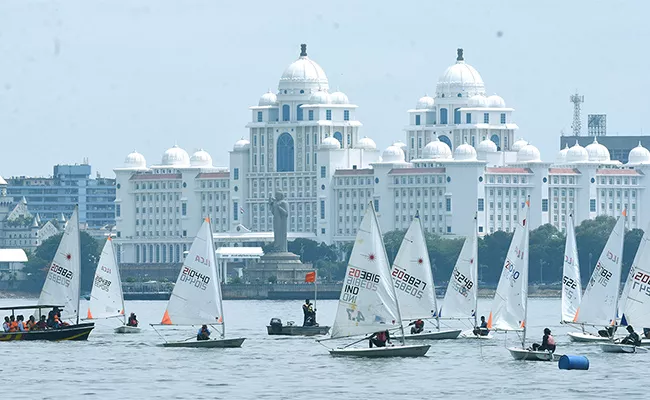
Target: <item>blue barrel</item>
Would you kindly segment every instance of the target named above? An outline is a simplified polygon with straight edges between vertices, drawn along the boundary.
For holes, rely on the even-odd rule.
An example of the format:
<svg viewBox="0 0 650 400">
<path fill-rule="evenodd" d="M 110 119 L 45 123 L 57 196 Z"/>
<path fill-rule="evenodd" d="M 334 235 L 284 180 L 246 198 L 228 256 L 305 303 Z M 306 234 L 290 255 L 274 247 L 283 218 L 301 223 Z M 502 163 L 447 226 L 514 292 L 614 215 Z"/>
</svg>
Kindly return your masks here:
<svg viewBox="0 0 650 400">
<path fill-rule="evenodd" d="M 558 364 L 559 369 L 566 370 L 589 370 L 589 362 L 588 358 L 584 356 L 568 355 L 564 355 L 560 357 Z"/>
</svg>

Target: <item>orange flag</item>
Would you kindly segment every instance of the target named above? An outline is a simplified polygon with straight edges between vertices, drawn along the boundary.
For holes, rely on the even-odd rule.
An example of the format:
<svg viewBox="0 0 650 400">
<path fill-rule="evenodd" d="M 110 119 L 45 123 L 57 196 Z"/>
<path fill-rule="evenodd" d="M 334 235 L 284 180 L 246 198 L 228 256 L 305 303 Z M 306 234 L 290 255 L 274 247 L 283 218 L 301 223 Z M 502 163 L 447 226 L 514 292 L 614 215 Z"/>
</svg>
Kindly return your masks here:
<svg viewBox="0 0 650 400">
<path fill-rule="evenodd" d="M 311 283 L 315 282 L 316 278 L 316 272 L 314 271 L 310 272 L 308 272 L 305 276 L 305 282 Z"/>
</svg>

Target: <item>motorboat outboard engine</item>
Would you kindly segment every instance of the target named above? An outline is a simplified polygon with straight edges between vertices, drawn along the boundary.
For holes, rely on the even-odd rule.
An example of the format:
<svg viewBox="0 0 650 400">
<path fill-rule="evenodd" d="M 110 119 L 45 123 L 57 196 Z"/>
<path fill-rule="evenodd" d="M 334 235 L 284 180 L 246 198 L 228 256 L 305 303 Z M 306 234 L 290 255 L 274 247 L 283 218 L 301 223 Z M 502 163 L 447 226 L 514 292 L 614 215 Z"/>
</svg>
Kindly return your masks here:
<svg viewBox="0 0 650 400">
<path fill-rule="evenodd" d="M 281 319 L 277 318 L 273 318 L 270 320 L 270 324 L 272 332 L 276 333 L 280 333 L 282 330 L 282 323 Z"/>
</svg>

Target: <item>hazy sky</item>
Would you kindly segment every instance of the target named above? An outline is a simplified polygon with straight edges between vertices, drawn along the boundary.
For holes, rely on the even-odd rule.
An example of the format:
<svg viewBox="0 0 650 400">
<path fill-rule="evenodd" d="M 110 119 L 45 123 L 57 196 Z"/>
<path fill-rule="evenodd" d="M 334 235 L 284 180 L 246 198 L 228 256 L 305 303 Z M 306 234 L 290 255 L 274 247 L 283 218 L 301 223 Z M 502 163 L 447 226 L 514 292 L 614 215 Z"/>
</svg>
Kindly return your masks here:
<svg viewBox="0 0 650 400">
<path fill-rule="evenodd" d="M 332 90 L 343 90 L 358 108 L 358 119 L 363 123 L 362 134 L 373 138 L 381 148 L 403 138 L 409 110 L 424 93 L 434 94 L 438 76 L 455 61 L 457 47 L 465 48 L 465 60 L 482 74 L 488 94 L 499 94 L 513 108 L 519 134 L 540 148 L 544 161 L 555 159 L 561 129 L 569 134 L 573 110 L 568 98 L 577 89 L 587 98 L 583 107 L 583 128 L 586 132 L 586 113 L 607 113 L 609 134 L 636 134 L 650 131 L 646 117 L 650 109 L 647 45 L 650 33 L 647 17 L 650 5 L 642 1 L 377 1 L 296 1 L 140 0 L 134 1 L 98 0 L 1 0 L 0 11 L 0 175 L 50 175 L 54 163 L 75 163 L 87 156 L 94 170 L 113 177 L 112 168 L 121 165 L 126 154 L 135 148 L 145 155 L 149 164 L 158 163 L 164 150 L 176 143 L 190 152 L 202 147 L 212 154 L 215 165 L 227 165 L 232 143 L 249 132 L 244 128 L 251 115 L 249 109 L 269 87 L 275 91 L 283 69 L 298 57 L 300 43 L 307 43 L 309 56 L 325 68 Z"/>
</svg>

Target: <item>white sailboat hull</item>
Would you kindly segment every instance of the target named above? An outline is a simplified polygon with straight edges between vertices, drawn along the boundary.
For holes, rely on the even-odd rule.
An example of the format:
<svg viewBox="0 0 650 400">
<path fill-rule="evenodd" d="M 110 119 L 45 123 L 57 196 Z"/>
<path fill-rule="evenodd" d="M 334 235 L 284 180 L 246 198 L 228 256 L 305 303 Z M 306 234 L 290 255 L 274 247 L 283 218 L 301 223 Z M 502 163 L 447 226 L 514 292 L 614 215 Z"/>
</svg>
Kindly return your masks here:
<svg viewBox="0 0 650 400">
<path fill-rule="evenodd" d="M 167 342 L 162 344 L 161 347 L 182 348 L 237 348 L 241 347 L 246 338 L 232 338 L 230 339 L 222 339 L 194 341 L 172 342 Z"/>
<path fill-rule="evenodd" d="M 581 343 L 605 343 L 610 341 L 609 337 L 604 337 L 584 332 L 569 332 L 568 335 L 571 341 Z"/>
<path fill-rule="evenodd" d="M 616 343 L 604 343 L 599 345 L 604 352 L 609 353 L 633 353 L 648 352 L 647 349 L 631 345 Z"/>
<path fill-rule="evenodd" d="M 141 328 L 137 327 L 123 325 L 114 329 L 114 332 L 120 334 L 128 334 L 139 333 L 141 332 Z"/>
<path fill-rule="evenodd" d="M 442 331 L 423 332 L 418 334 L 412 334 L 406 335 L 403 337 L 407 340 L 441 340 L 456 339 L 460 334 L 462 330 L 446 330 Z"/>
<path fill-rule="evenodd" d="M 475 335 L 471 329 L 469 330 L 463 331 L 460 336 L 460 338 L 465 339 L 472 339 L 487 340 L 495 338 L 493 332 L 489 332 L 489 334 L 487 335 Z"/>
<path fill-rule="evenodd" d="M 423 357 L 428 351 L 431 345 L 405 345 L 403 346 L 368 348 L 356 348 L 334 349 L 330 349 L 330 354 L 333 356 L 361 357 L 374 358 L 397 357 Z"/>
<path fill-rule="evenodd" d="M 558 361 L 561 355 L 556 354 L 546 351 L 536 351 L 520 348 L 508 348 L 509 352 L 515 360 L 540 361 Z"/>
</svg>

